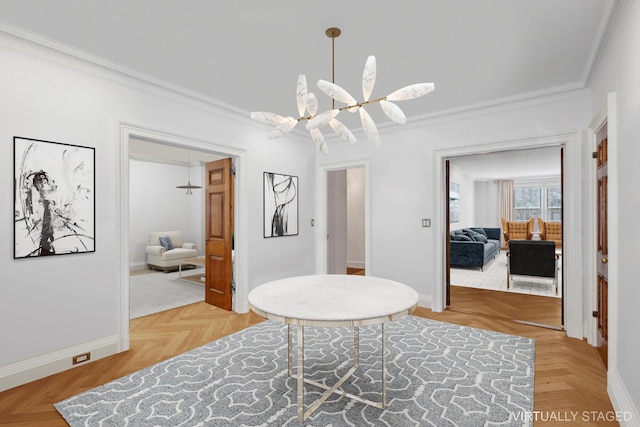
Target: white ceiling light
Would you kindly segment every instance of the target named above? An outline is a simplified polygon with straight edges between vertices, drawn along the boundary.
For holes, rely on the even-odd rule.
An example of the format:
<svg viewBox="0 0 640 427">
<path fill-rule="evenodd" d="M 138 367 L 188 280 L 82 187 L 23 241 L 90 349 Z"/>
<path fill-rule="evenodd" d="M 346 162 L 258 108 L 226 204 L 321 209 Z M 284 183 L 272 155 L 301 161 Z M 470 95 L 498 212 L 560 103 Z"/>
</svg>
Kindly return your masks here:
<svg viewBox="0 0 640 427">
<path fill-rule="evenodd" d="M 353 113 L 359 112 L 363 130 L 368 139 L 376 146 L 380 145 L 380 140 L 377 128 L 371 117 L 363 107 L 368 104 L 379 103 L 385 115 L 394 122 L 401 124 L 406 123 L 406 117 L 400 108 L 391 101 L 403 101 L 417 98 L 434 91 L 434 83 L 422 83 L 406 86 L 384 97 L 370 100 L 376 80 L 376 61 L 374 56 L 369 56 L 366 61 L 362 79 L 363 102 L 359 102 L 347 91 L 334 83 L 319 79 L 316 86 L 332 99 L 332 109 L 317 114 L 317 99 L 313 93 L 308 92 L 306 75 L 299 75 L 296 90 L 296 96 L 299 118 L 285 117 L 274 113 L 262 112 L 251 112 L 251 118 L 264 123 L 277 125 L 270 134 L 270 138 L 277 138 L 288 133 L 302 120 L 307 120 L 306 129 L 310 132 L 312 140 L 321 152 L 328 153 L 328 149 L 320 128 L 328 124 L 342 139 L 351 143 L 356 141 L 352 132 L 341 122 L 336 119 L 339 113 L 345 110 Z M 342 32 L 337 28 L 330 28 L 326 30 L 326 35 L 332 39 L 332 68 L 334 57 L 334 41 Z M 345 104 L 343 107 L 335 108 L 335 101 Z"/>
</svg>

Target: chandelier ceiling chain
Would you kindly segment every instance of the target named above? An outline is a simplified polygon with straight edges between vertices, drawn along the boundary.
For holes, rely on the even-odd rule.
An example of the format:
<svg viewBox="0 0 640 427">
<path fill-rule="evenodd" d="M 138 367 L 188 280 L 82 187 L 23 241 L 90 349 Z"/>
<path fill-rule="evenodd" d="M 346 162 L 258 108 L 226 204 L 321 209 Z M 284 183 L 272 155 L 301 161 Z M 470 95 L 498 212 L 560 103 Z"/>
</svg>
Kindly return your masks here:
<svg viewBox="0 0 640 427">
<path fill-rule="evenodd" d="M 400 124 L 406 123 L 406 117 L 400 108 L 392 102 L 418 98 L 433 91 L 436 86 L 432 83 L 420 83 L 406 86 L 384 97 L 369 100 L 374 87 L 376 78 L 376 65 L 375 56 L 368 56 L 364 70 L 362 80 L 363 101 L 359 102 L 344 89 L 335 84 L 335 38 L 342 34 L 340 29 L 333 27 L 326 30 L 326 35 L 332 39 L 332 83 L 321 79 L 317 83 L 317 87 L 332 99 L 332 109 L 317 114 L 318 102 L 314 94 L 307 89 L 306 75 L 298 75 L 296 95 L 299 118 L 287 117 L 267 112 L 251 112 L 251 118 L 264 123 L 277 125 L 270 134 L 271 139 L 280 137 L 288 133 L 301 121 L 307 121 L 306 128 L 310 133 L 312 140 L 320 151 L 327 154 L 328 148 L 320 128 L 328 124 L 341 138 L 353 144 L 356 140 L 353 134 L 343 123 L 336 119 L 337 115 L 344 110 L 354 113 L 359 112 L 363 130 L 368 139 L 376 146 L 380 146 L 380 140 L 377 128 L 371 117 L 363 107 L 370 104 L 379 103 L 386 116 L 393 121 Z M 335 108 L 335 101 L 345 103 L 343 107 Z"/>
</svg>

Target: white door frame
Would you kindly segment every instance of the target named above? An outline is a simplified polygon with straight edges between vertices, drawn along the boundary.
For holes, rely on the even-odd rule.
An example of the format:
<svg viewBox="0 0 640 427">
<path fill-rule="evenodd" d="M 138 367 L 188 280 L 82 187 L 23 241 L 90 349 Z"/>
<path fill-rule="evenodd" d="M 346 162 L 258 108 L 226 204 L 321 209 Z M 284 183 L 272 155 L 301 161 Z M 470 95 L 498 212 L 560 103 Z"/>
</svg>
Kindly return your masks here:
<svg viewBox="0 0 640 427">
<path fill-rule="evenodd" d="M 365 275 L 373 275 L 372 267 L 371 210 L 371 158 L 357 160 L 318 166 L 316 173 L 316 210 L 315 214 L 316 242 L 315 246 L 316 252 L 316 274 L 327 274 L 327 176 L 329 172 L 333 171 L 360 167 L 364 167 L 365 183 L 364 195 L 365 203 Z"/>
<path fill-rule="evenodd" d="M 565 329 L 568 336 L 580 339 L 584 338 L 582 300 L 583 289 L 582 278 L 583 251 L 582 244 L 582 216 L 581 157 L 584 147 L 588 145 L 582 133 L 578 135 L 563 135 L 525 140 L 441 150 L 434 152 L 434 181 L 435 189 L 434 240 L 435 271 L 431 310 L 437 312 L 444 311 L 446 304 L 446 258 L 445 223 L 446 217 L 445 170 L 445 160 L 453 157 L 494 152 L 564 145 L 565 150 L 564 157 L 564 217 L 568 219 L 563 226 L 564 231 L 563 250 L 563 290 L 565 297 Z"/>
<path fill-rule="evenodd" d="M 233 157 L 236 170 L 235 182 L 234 219 L 234 232 L 236 239 L 235 259 L 234 264 L 236 291 L 233 301 L 233 310 L 240 313 L 248 312 L 248 265 L 247 260 L 248 234 L 247 183 L 245 178 L 247 173 L 246 151 L 223 146 L 210 142 L 197 140 L 140 127 L 120 122 L 120 134 L 119 155 L 117 161 L 118 168 L 116 188 L 116 211 L 118 215 L 116 219 L 116 250 L 119 255 L 117 260 L 118 270 L 117 286 L 119 298 L 118 313 L 119 352 L 129 349 L 129 220 L 129 139 L 135 137 L 160 143 L 164 143 L 187 149 L 196 149 L 201 151 Z"/>
</svg>

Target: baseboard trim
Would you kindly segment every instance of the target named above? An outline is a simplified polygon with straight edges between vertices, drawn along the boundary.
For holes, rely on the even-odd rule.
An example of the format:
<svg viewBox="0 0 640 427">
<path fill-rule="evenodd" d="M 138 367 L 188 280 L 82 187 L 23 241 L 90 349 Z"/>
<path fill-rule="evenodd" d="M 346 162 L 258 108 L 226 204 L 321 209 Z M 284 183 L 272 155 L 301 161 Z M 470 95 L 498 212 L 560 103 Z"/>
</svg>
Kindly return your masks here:
<svg viewBox="0 0 640 427">
<path fill-rule="evenodd" d="M 432 303 L 432 299 L 431 295 L 425 294 L 419 294 L 419 297 L 418 306 L 424 308 L 431 309 Z"/>
<path fill-rule="evenodd" d="M 350 268 L 354 268 L 365 269 L 365 262 L 363 261 L 350 261 L 348 260 L 346 264 L 347 267 Z"/>
<path fill-rule="evenodd" d="M 616 369 L 615 369 L 608 372 L 608 385 L 607 390 L 616 414 L 615 415 L 617 420 L 621 426 L 632 427 L 640 427 L 640 414 L 639 409 L 635 406 L 621 377 Z"/>
<path fill-rule="evenodd" d="M 118 351 L 118 340 L 116 336 L 111 336 L 54 352 L 43 356 L 34 358 L 9 365 L 0 368 L 0 392 L 23 385 L 30 382 L 97 360 L 116 354 Z M 91 354 L 89 361 L 73 365 L 72 361 L 73 357 L 88 352 Z"/>
<path fill-rule="evenodd" d="M 140 263 L 141 262 L 137 263 L 130 263 L 129 266 L 129 270 L 132 271 L 143 270 L 147 269 L 148 265 L 148 264 L 144 262 Z"/>
</svg>

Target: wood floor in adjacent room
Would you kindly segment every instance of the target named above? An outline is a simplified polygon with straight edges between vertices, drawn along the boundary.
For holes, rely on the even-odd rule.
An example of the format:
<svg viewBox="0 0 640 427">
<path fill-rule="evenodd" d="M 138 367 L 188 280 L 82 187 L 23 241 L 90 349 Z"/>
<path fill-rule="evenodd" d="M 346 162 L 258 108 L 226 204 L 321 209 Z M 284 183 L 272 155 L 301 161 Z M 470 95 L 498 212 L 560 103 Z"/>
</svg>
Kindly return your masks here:
<svg viewBox="0 0 640 427">
<path fill-rule="evenodd" d="M 67 425 L 52 404 L 67 398 L 255 324 L 264 320 L 253 313 L 243 314 L 228 312 L 201 302 L 132 320 L 130 325 L 131 347 L 129 351 L 100 360 L 0 393 L 0 426 L 54 427 Z M 443 313 L 434 313 L 427 309 L 418 308 L 413 315 L 447 322 L 533 338 L 536 340 L 534 410 L 546 416 L 565 416 L 570 410 L 581 414 L 576 423 L 558 422 L 536 422 L 535 425 L 618 425 L 614 422 L 585 421 L 582 417 L 583 411 L 605 413 L 613 410 L 606 391 L 606 373 L 595 349 L 583 341 L 567 338 L 564 332 L 503 320 L 490 315 L 471 315 L 464 312 L 448 310 Z M 479 293 L 475 297 L 472 288 L 464 299 L 460 298 L 455 309 L 465 311 L 484 297 Z M 545 319 L 544 308 L 531 306 L 531 311 L 542 311 L 534 316 Z"/>
<path fill-rule="evenodd" d="M 558 328 L 562 328 L 562 299 L 552 297 L 522 294 L 457 286 L 451 286 L 451 310 L 472 315 L 479 315 L 499 318 Z"/>
</svg>

